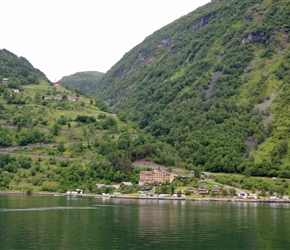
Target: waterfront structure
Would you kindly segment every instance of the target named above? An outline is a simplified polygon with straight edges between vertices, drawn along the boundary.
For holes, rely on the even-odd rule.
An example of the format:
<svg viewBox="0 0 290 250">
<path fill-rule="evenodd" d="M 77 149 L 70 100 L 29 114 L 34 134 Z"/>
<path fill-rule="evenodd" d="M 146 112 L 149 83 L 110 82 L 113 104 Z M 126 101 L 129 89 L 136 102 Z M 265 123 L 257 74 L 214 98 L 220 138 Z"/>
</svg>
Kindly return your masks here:
<svg viewBox="0 0 290 250">
<path fill-rule="evenodd" d="M 211 189 L 211 193 L 216 194 L 221 194 L 222 193 L 222 189 L 218 187 L 212 187 Z"/>
<path fill-rule="evenodd" d="M 195 188 L 191 187 L 187 188 L 186 189 L 186 190 L 191 192 L 193 194 L 197 193 L 196 192 Z"/>
<path fill-rule="evenodd" d="M 174 178 L 174 174 L 167 172 L 169 171 L 163 171 L 165 170 L 159 171 L 155 170 L 153 171 L 141 171 L 140 174 L 139 185 L 143 185 L 145 184 L 157 182 L 158 183 L 162 183 L 168 180 L 171 182 L 172 182 Z"/>
<path fill-rule="evenodd" d="M 205 186 L 200 186 L 198 189 L 199 195 L 207 195 L 208 193 L 208 188 Z"/>
<path fill-rule="evenodd" d="M 66 196 L 78 196 L 83 194 L 83 190 L 79 189 L 74 189 L 76 190 L 70 190 L 66 192 Z"/>
</svg>

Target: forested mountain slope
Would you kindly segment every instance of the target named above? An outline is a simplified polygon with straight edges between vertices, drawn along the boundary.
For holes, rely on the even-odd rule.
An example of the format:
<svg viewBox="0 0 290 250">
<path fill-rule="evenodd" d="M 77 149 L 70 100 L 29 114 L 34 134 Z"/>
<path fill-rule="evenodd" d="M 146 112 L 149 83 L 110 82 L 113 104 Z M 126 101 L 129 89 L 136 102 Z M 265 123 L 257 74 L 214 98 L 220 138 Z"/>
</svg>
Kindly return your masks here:
<svg viewBox="0 0 290 250">
<path fill-rule="evenodd" d="M 135 130 L 130 128 L 114 114 L 110 113 L 108 107 L 98 99 L 88 98 L 76 90 L 66 88 L 48 81 L 43 73 L 35 68 L 25 59 L 3 49 L 0 53 L 1 76 L 0 87 L 0 190 L 41 191 L 55 191 L 62 192 L 76 188 L 82 188 L 86 192 L 95 190 L 95 184 L 99 182 L 106 184 L 127 181 L 138 182 L 138 169 L 132 169 L 133 151 L 136 146 L 144 144 L 142 138 Z M 100 190 L 98 192 L 108 192 L 108 190 Z"/>
<path fill-rule="evenodd" d="M 9 51 L 5 49 L 0 49 L 0 76 L 1 82 L 3 78 L 10 78 L 9 82 L 9 86 L 20 87 L 18 86 L 36 83 L 38 83 L 40 79 L 44 79 L 47 81 L 49 81 L 44 74 L 39 70 L 34 68 L 29 61 L 25 58 L 21 56 L 18 56 Z"/>
<path fill-rule="evenodd" d="M 289 36 L 290 32 L 290 0 L 212 0 L 212 2 L 181 18 L 150 35 L 140 44 L 124 55 L 124 57 L 109 70 L 96 87 L 94 94 L 112 105 L 115 111 L 126 118 L 165 145 L 162 149 L 162 157 L 156 158 L 157 162 L 190 168 L 199 166 L 208 171 L 223 172 L 238 172 L 250 175 L 290 177 L 288 138 L 289 129 L 290 63 Z"/>
<path fill-rule="evenodd" d="M 94 86 L 98 84 L 101 78 L 101 77 L 105 74 L 100 72 L 94 71 L 86 71 L 84 72 L 78 72 L 74 74 L 68 76 L 64 76 L 60 81 L 62 84 L 62 85 L 77 89 L 79 89 L 85 92 L 85 91 L 90 92 L 93 87 Z"/>
</svg>

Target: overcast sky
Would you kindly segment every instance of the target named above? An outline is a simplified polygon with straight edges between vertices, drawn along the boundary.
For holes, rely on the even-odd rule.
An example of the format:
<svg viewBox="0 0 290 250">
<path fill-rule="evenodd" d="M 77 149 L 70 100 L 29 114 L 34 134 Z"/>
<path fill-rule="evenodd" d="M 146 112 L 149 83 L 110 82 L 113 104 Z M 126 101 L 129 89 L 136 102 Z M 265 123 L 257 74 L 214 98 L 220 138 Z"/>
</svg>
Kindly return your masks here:
<svg viewBox="0 0 290 250">
<path fill-rule="evenodd" d="M 1 11 L 0 16 L 1 29 L 0 48 L 4 48 L 19 56 L 25 57 L 37 68 L 44 72 L 51 81 L 58 81 L 61 77 L 82 71 L 94 71 L 107 72 L 127 52 L 146 38 L 150 34 L 182 16 L 211 1 L 209 0 L 86 0 L 77 0 L 73 1 L 65 0 L 0 0 Z"/>
</svg>

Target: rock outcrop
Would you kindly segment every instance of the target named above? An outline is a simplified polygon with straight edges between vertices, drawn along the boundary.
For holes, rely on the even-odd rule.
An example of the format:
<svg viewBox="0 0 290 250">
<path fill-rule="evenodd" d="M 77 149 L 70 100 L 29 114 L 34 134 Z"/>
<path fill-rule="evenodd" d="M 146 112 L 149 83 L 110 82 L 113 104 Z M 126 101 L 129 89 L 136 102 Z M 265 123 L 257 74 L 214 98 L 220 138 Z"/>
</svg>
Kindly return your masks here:
<svg viewBox="0 0 290 250">
<path fill-rule="evenodd" d="M 135 66 L 137 66 L 137 67 L 143 64 L 145 64 L 149 57 L 149 53 L 144 52 L 140 52 L 138 55 L 138 56 L 135 62 Z"/>
<path fill-rule="evenodd" d="M 161 48 L 167 48 L 169 47 L 174 43 L 178 41 L 179 40 L 171 38 L 167 38 L 163 40 L 158 44 L 158 46 L 156 47 Z"/>
<path fill-rule="evenodd" d="M 244 38 L 241 43 L 244 44 L 250 42 L 259 42 L 261 41 L 263 36 L 265 35 L 264 32 L 253 32 L 255 33 L 251 33 L 247 36 L 249 37 Z"/>
<path fill-rule="evenodd" d="M 216 80 L 220 77 L 223 76 L 223 73 L 219 71 L 218 71 L 214 73 L 211 79 L 211 82 L 209 86 L 208 85 L 208 89 L 205 90 L 207 98 L 210 99 L 211 99 L 213 92 L 214 85 Z"/>
<path fill-rule="evenodd" d="M 208 24 L 210 21 L 214 16 L 214 14 L 209 14 L 203 17 L 198 20 L 197 21 L 192 27 L 191 30 L 191 32 L 194 32 L 198 30 Z"/>
</svg>

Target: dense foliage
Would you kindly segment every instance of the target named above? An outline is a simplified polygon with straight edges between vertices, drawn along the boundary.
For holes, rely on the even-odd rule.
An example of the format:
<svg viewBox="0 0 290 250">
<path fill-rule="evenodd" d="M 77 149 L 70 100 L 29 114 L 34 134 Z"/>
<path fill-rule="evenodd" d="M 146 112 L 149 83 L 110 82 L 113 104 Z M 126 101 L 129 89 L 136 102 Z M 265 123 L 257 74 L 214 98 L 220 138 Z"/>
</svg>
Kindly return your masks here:
<svg viewBox="0 0 290 250">
<path fill-rule="evenodd" d="M 85 72 L 78 72 L 74 74 L 68 76 L 64 76 L 60 81 L 61 82 L 63 86 L 81 90 L 83 93 L 88 92 L 93 89 L 95 85 L 99 83 L 100 78 L 105 74 L 100 72 L 94 71 L 87 71 Z"/>
<path fill-rule="evenodd" d="M 290 25 L 289 21 L 290 7 L 289 1 L 274 0 L 270 1 L 257 0 L 257 1 L 216 0 L 181 18 L 150 35 L 140 44 L 127 53 L 101 80 L 96 86 L 95 95 L 108 102 L 119 115 L 131 121 L 134 126 L 139 127 L 147 134 L 153 135 L 160 143 L 164 143 L 169 150 L 164 152 L 165 157 L 155 159 L 161 163 L 186 167 L 199 166 L 208 171 L 234 173 L 232 172 L 247 173 L 253 175 L 290 177 L 288 154 L 288 133 L 285 129 L 289 120 L 287 112 L 289 89 L 289 37 Z M 271 111 L 268 103 L 273 102 Z M 268 138 L 274 138 L 270 143 Z"/>
<path fill-rule="evenodd" d="M 48 82 L 48 80 L 42 72 L 34 68 L 26 58 L 20 56 L 20 57 L 17 56 L 11 52 L 5 49 L 0 49 L 0 76 L 1 82 L 3 78 L 9 78 L 9 86 L 12 88 L 18 88 L 22 85 L 30 84 L 34 83 L 38 83 L 40 78 L 46 79 Z"/>
</svg>

